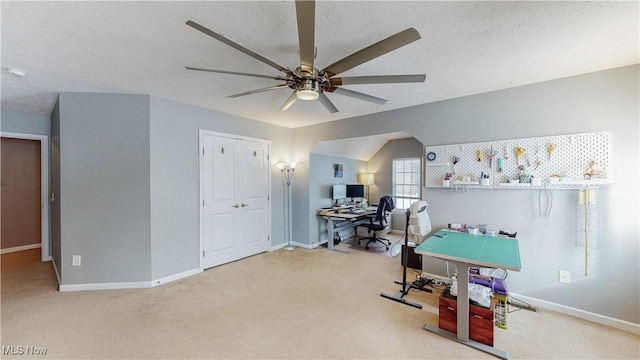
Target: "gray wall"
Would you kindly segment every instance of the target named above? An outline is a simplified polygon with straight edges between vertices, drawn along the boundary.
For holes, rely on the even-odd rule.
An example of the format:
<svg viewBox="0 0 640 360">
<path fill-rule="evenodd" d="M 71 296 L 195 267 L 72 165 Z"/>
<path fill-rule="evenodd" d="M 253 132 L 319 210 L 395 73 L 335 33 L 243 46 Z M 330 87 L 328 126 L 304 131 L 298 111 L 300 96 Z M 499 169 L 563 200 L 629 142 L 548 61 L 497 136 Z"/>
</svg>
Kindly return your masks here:
<svg viewBox="0 0 640 360">
<path fill-rule="evenodd" d="M 312 245 L 327 240 L 326 229 L 326 221 L 323 220 L 319 221 L 316 215 L 316 210 L 323 207 L 327 207 L 332 205 L 332 200 L 331 189 L 333 184 L 358 184 L 357 174 L 367 172 L 366 162 L 358 160 L 315 154 L 309 154 L 310 174 L 310 181 L 308 190 L 311 203 L 309 211 L 312 224 L 310 225 L 311 230 L 307 236 L 296 237 L 294 232 L 293 241 L 299 243 L 307 245 Z M 333 164 L 343 164 L 343 178 L 335 178 L 333 172 Z"/>
<path fill-rule="evenodd" d="M 29 113 L 5 109 L 0 110 L 0 130 L 6 132 L 12 132 L 28 134 L 41 135 L 49 136 L 50 132 L 50 116 L 46 115 Z"/>
<path fill-rule="evenodd" d="M 532 190 L 480 190 L 457 193 L 442 189 L 425 189 L 423 197 L 430 205 L 429 210 L 434 229 L 446 226 L 448 222 L 485 223 L 494 228 L 518 231 L 523 268 L 521 273 L 511 272 L 507 280 L 510 291 L 553 303 L 638 324 L 640 320 L 640 257 L 638 188 L 639 170 L 639 65 L 625 67 L 472 96 L 294 129 L 293 154 L 306 154 L 319 142 L 362 136 L 406 131 L 425 145 L 451 144 L 601 131 L 612 131 L 613 166 L 616 183 L 604 194 L 601 245 L 591 258 L 592 271 L 588 277 L 580 272 L 583 249 L 574 245 L 574 222 L 566 220 L 575 217 L 575 192 L 554 190 L 554 208 L 549 219 L 537 217 L 537 192 Z M 309 212 L 308 178 L 301 173 L 294 194 L 294 235 L 300 236 L 309 233 L 309 226 L 314 222 Z M 557 282 L 559 269 L 572 271 L 573 282 L 568 285 Z M 611 294 L 617 294 L 615 306 L 611 306 Z M 301 164 L 302 170 L 309 164 Z"/>
<path fill-rule="evenodd" d="M 199 268 L 199 149 L 198 129 L 202 129 L 243 136 L 271 140 L 271 164 L 289 160 L 292 129 L 290 129 L 188 105 L 151 96 L 150 154 L 151 235 L 152 278 L 157 279 Z M 281 173 L 272 165 L 271 180 L 272 203 L 271 246 L 275 247 L 284 244 L 283 182 Z"/>
<path fill-rule="evenodd" d="M 61 271 L 61 285 L 139 282 L 147 282 L 199 269 L 199 185 L 198 128 L 237 135 L 271 140 L 271 160 L 272 164 L 289 159 L 292 130 L 150 96 L 62 93 L 52 116 L 52 176 L 52 189 L 56 189 L 57 202 L 52 206 L 52 216 L 60 230 L 54 229 L 54 260 Z M 271 246 L 284 244 L 284 215 L 282 211 L 283 197 L 280 172 L 275 167 L 272 171 L 272 200 Z M 71 267 L 72 255 L 82 255 L 82 267 Z"/>
<path fill-rule="evenodd" d="M 370 186 L 370 198 L 372 202 L 376 202 L 381 196 L 392 193 L 392 161 L 395 159 L 416 157 L 423 158 L 424 145 L 414 138 L 403 139 L 391 140 L 380 149 L 367 163 L 367 167 L 369 172 L 375 173 L 375 184 Z M 406 218 L 405 211 L 400 210 L 393 213 L 392 216 L 391 225 L 393 230 L 404 231 L 406 224 Z"/>
<path fill-rule="evenodd" d="M 60 221 L 61 243 L 60 268 L 62 285 L 148 281 L 151 275 L 150 240 L 150 216 L 149 97 L 132 95 L 61 93 L 59 97 L 59 132 L 60 190 L 56 197 L 60 203 Z M 71 267 L 73 255 L 82 255 L 81 267 Z"/>
</svg>

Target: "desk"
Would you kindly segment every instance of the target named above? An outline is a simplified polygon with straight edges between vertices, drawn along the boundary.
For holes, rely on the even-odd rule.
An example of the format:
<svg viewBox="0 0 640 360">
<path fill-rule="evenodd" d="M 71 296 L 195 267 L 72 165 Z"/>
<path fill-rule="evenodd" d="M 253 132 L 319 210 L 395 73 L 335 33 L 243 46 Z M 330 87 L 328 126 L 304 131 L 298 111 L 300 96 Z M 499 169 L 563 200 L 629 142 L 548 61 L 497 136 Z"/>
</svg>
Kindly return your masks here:
<svg viewBox="0 0 640 360">
<path fill-rule="evenodd" d="M 350 211 L 356 209 L 345 209 L 340 212 L 333 209 L 324 209 L 318 210 L 318 216 L 320 216 L 327 221 L 328 249 L 330 250 L 334 250 L 334 235 L 335 233 L 348 227 L 353 227 L 366 221 L 368 215 L 373 215 L 377 212 L 377 207 L 368 207 L 367 209 L 361 212 Z M 334 226 L 334 221 L 349 221 L 348 224 L 337 227 Z"/>
<path fill-rule="evenodd" d="M 520 272 L 521 267 L 518 240 L 513 238 L 495 237 L 480 234 L 476 235 L 452 231 L 440 230 L 416 248 L 415 252 L 456 263 L 458 279 L 457 310 L 457 335 L 427 324 L 424 329 L 460 342 L 503 359 L 510 359 L 508 353 L 469 339 L 469 311 L 468 278 L 469 268 L 475 266 L 506 269 Z"/>
</svg>

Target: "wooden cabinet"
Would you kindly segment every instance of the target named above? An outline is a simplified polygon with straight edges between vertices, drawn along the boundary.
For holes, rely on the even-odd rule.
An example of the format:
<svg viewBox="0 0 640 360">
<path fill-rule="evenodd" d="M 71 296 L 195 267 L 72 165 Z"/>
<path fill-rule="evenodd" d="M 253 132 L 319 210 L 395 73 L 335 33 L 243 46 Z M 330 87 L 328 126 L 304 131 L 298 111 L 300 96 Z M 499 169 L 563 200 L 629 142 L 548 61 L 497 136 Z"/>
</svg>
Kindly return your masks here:
<svg viewBox="0 0 640 360">
<path fill-rule="evenodd" d="M 486 308 L 471 304 L 469 306 L 469 339 L 476 341 L 493 347 L 493 335 L 494 303 L 492 300 L 491 308 Z M 439 315 L 438 326 L 442 329 L 453 333 L 457 333 L 457 299 L 451 295 L 448 289 L 441 293 L 439 301 Z"/>
</svg>

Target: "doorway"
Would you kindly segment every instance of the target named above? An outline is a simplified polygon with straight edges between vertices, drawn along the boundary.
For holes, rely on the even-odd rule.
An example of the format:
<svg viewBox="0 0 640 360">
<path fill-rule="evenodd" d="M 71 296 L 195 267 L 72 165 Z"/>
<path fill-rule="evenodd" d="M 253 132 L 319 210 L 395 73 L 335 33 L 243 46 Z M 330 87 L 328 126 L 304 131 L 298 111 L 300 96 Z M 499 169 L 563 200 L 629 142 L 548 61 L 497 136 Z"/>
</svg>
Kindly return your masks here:
<svg viewBox="0 0 640 360">
<path fill-rule="evenodd" d="M 49 185 L 48 181 L 49 147 L 48 136 L 7 132 L 0 132 L 2 140 L 2 195 L 3 199 L 2 204 L 3 210 L 2 227 L 3 245 L 5 241 L 5 235 L 9 235 L 9 238 L 15 238 L 15 231 L 27 230 L 25 234 L 19 233 L 19 236 L 26 236 L 39 238 L 39 243 L 41 250 L 41 261 L 51 261 L 49 230 L 49 210 L 48 201 Z M 36 177 L 35 186 L 40 188 L 36 190 L 35 199 L 27 200 L 15 198 L 16 192 L 21 193 L 26 190 L 13 188 L 12 185 L 6 184 L 10 188 L 5 187 L 5 176 L 15 175 L 23 170 L 30 174 L 39 173 L 39 185 Z M 5 225 L 13 220 L 6 218 L 5 199 L 10 200 L 7 206 L 15 206 L 10 203 L 27 201 L 32 204 L 28 206 L 18 205 L 19 208 L 27 207 L 24 209 L 17 209 L 10 211 L 16 217 L 18 211 L 27 211 L 22 214 L 29 214 L 31 225 L 13 222 L 10 227 Z M 33 245 L 19 245 L 25 241 L 19 240 L 10 244 L 10 250 L 3 249 L 3 253 L 16 250 L 31 249 Z M 35 234 L 31 233 L 35 224 L 39 224 Z M 28 159 L 30 165 L 22 164 Z M 34 241 L 25 240 L 30 244 Z M 21 186 L 26 184 L 16 184 Z"/>
</svg>

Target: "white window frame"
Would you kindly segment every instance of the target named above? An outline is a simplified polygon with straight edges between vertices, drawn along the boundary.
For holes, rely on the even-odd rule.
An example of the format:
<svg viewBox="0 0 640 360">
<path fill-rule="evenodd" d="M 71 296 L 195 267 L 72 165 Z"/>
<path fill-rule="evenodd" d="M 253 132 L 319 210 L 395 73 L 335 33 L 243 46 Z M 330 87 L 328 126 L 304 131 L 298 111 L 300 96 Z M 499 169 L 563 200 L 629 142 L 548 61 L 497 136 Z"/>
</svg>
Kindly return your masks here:
<svg viewBox="0 0 640 360">
<path fill-rule="evenodd" d="M 402 205 L 400 200 L 409 199 L 409 204 L 415 201 L 421 200 L 422 184 L 422 159 L 419 157 L 413 157 L 409 158 L 397 158 L 392 160 L 392 195 L 394 199 L 394 203 L 397 210 L 406 210 L 409 206 L 405 207 L 400 205 Z M 396 184 L 397 163 L 405 161 L 416 161 L 418 164 L 418 170 L 416 175 L 418 192 L 417 197 L 409 196 L 398 196 L 396 192 Z M 414 185 L 410 183 L 408 183 L 403 185 Z"/>
</svg>

